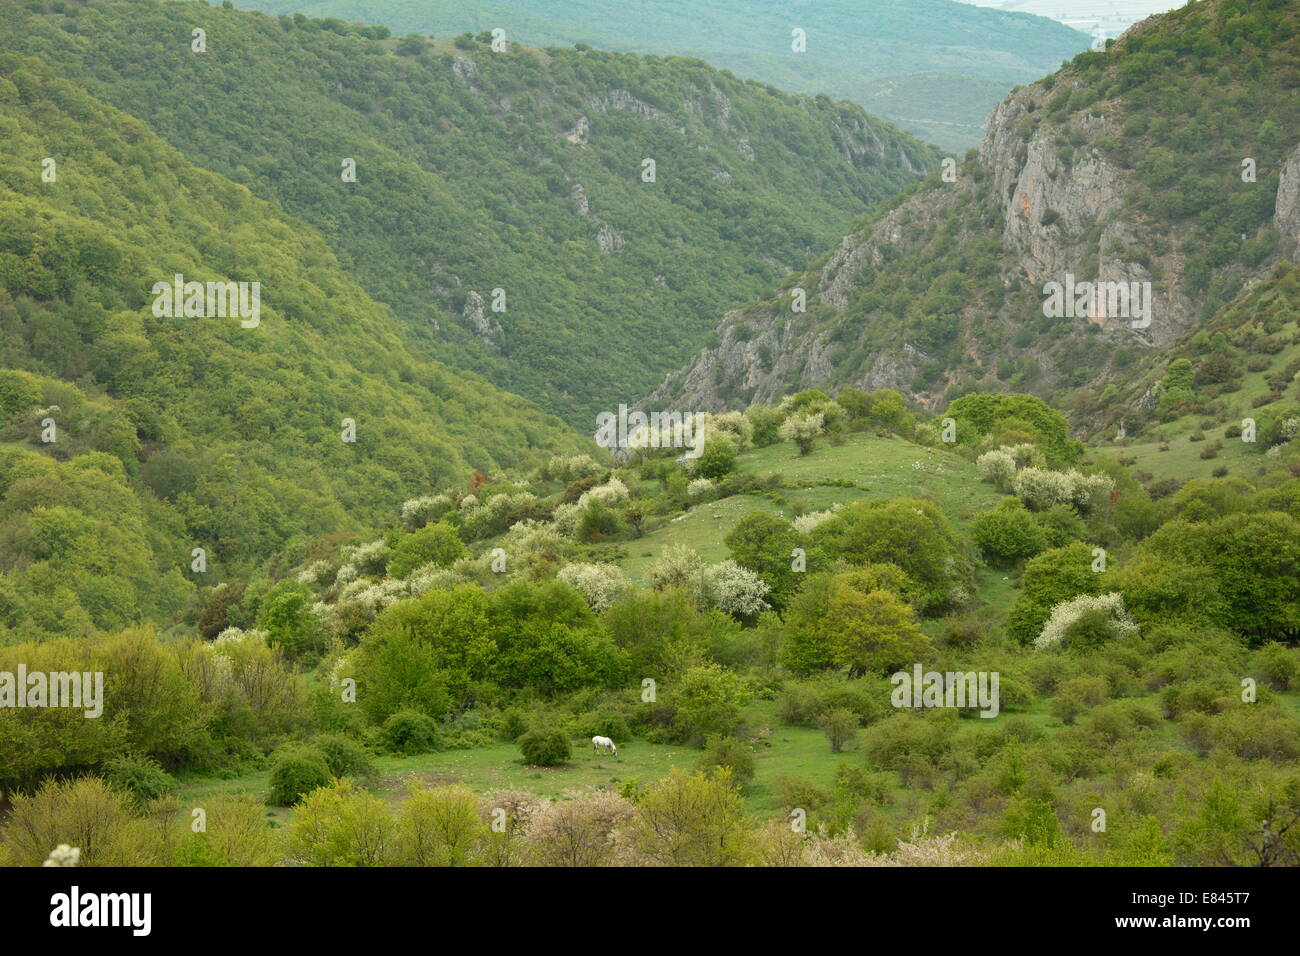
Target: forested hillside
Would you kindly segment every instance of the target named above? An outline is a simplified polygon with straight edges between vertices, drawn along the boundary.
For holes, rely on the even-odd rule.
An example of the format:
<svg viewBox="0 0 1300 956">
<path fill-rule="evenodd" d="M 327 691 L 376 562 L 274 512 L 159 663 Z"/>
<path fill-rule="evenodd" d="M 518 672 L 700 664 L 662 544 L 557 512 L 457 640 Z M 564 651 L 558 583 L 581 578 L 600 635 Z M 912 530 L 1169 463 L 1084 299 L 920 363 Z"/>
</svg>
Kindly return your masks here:
<svg viewBox="0 0 1300 956">
<path fill-rule="evenodd" d="M 721 73 L 698 61 L 520 46 L 495 54 L 484 40 L 377 40 L 388 31 L 299 18 L 275 18 L 195 3 L 121 2 L 37 14 L 8 0 L 0 5 L 0 46 L 40 56 L 105 100 L 144 120 L 195 163 L 239 182 L 318 228 L 362 287 L 405 319 L 412 341 L 440 360 L 472 370 L 589 430 L 596 412 L 641 396 L 703 344 L 723 308 L 751 297 L 843 236 L 853 218 L 937 164 L 936 152 L 849 104 L 789 95 Z M 206 53 L 190 51 L 194 28 L 207 30 Z M 356 161 L 356 182 L 341 181 L 345 158 Z M 642 181 L 646 158 L 655 161 L 654 182 Z"/>
<path fill-rule="evenodd" d="M 1143 353 L 1180 342 L 1280 259 L 1294 257 L 1300 237 L 1300 101 L 1293 93 L 1300 80 L 1300 13 L 1294 3 L 1221 1 L 1194 4 L 1138 24 L 1104 52 L 1084 52 L 1060 72 L 1011 95 L 996 111 L 979 153 L 874 214 L 806 274 L 788 276 L 777 295 L 730 313 L 718 329 L 719 341 L 655 394 L 656 400 L 721 407 L 779 396 L 791 386 L 894 387 L 933 408 L 966 391 L 1016 389 L 1042 394 L 1089 429 L 1108 422 L 1100 398 L 1109 382 L 1122 383 Z M 1047 283 L 1073 281 L 1151 284 L 1149 321 L 1100 307 L 1073 317 L 1045 315 Z M 796 289 L 807 290 L 807 312 L 793 312 Z"/>
<path fill-rule="evenodd" d="M 240 0 L 237 6 L 273 13 L 293 13 L 385 24 L 398 34 L 417 33 L 442 37 L 501 29 L 517 40 L 534 45 L 586 43 L 604 49 L 698 56 L 715 66 L 789 90 L 847 98 L 929 142 L 960 153 L 978 143 L 985 118 L 1014 83 L 1034 81 L 1089 45 L 1089 36 L 1048 19 L 947 0 L 767 0 L 641 0 L 635 3 L 604 3 L 597 0 L 492 0 L 470 4 L 451 0 Z M 795 53 L 791 47 L 793 28 L 806 31 L 806 53 Z"/>
<path fill-rule="evenodd" d="M 170 617 L 202 585 L 256 565 L 298 537 L 373 525 L 413 492 L 469 473 L 527 465 L 586 441 L 527 402 L 412 351 L 391 311 L 371 301 L 343 272 L 321 237 L 235 184 L 193 166 L 139 121 L 98 102 L 36 61 L 3 53 L 0 69 L 0 397 L 0 628 L 10 637 L 82 633 Z M 260 325 L 246 329 L 238 317 L 157 317 L 151 287 L 180 273 L 188 280 L 256 281 L 262 290 Z M 191 574 L 192 550 L 205 549 L 207 572 Z M 344 442 L 345 418 L 355 421 L 355 442 Z"/>
<path fill-rule="evenodd" d="M 780 93 L 693 60 L 387 35 L 387 28 L 174 2 L 0 2 L 0 866 L 338 867 L 417 866 L 1300 866 L 1300 266 L 1300 6 L 1279 0 L 1210 0 L 1152 20 L 1004 101 L 979 152 L 945 169 L 937 153 L 847 104 Z M 1105 296 L 1057 318 L 1044 307 L 1049 284 L 1080 280 L 1153 286 L 1145 316 Z M 718 340 L 653 398 L 669 416 L 637 422 L 626 406 L 721 317 Z M 592 440 L 592 411 L 628 417 L 617 440 Z M 980 881 L 1000 903 L 1019 898 L 1001 879 Z"/>
</svg>

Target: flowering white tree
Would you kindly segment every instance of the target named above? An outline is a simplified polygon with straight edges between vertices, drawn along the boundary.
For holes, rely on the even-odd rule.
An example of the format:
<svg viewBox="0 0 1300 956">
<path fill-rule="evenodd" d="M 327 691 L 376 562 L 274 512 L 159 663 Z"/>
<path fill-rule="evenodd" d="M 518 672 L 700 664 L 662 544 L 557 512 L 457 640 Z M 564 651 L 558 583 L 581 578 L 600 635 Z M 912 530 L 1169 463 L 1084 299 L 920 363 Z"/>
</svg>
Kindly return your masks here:
<svg viewBox="0 0 1300 956">
<path fill-rule="evenodd" d="M 719 414 L 705 414 L 703 421 L 710 435 L 722 433 L 733 439 L 733 443 L 738 451 L 749 447 L 752 443 L 754 429 L 751 420 L 741 412 L 733 411 Z"/>
<path fill-rule="evenodd" d="M 347 584 L 361 577 L 378 577 L 383 575 L 390 555 L 390 550 L 383 538 L 369 543 L 344 548 L 342 554 L 343 563 L 336 576 L 336 583 Z"/>
<path fill-rule="evenodd" d="M 705 601 L 723 612 L 739 616 L 751 616 L 771 607 L 764 599 L 771 587 L 752 571 L 741 566 L 733 560 L 728 559 L 705 568 L 702 576 L 703 596 Z"/>
<path fill-rule="evenodd" d="M 603 470 L 601 465 L 590 456 L 584 455 L 568 456 L 553 456 L 542 470 L 541 478 L 567 482 L 574 481 L 594 474 L 598 474 Z"/>
<path fill-rule="evenodd" d="M 1127 613 L 1122 596 L 1117 591 L 1101 595 L 1082 595 L 1054 606 L 1048 619 L 1039 635 L 1034 641 L 1034 646 L 1040 650 L 1059 645 L 1073 625 L 1087 614 L 1100 612 L 1105 615 L 1116 637 L 1125 637 L 1137 631 L 1138 626 Z"/>
<path fill-rule="evenodd" d="M 819 413 L 813 414 L 793 413 L 786 418 L 779 429 L 779 436 L 783 441 L 794 441 L 799 448 L 801 455 L 806 455 L 810 453 L 818 436 L 822 434 L 825 422 L 824 416 Z"/>
<path fill-rule="evenodd" d="M 1072 502 L 1074 484 L 1066 474 L 1039 468 L 1026 468 L 1016 473 L 1012 481 L 1012 489 L 1025 505 L 1032 510 L 1040 511 L 1049 509 L 1057 505 Z"/>
<path fill-rule="evenodd" d="M 978 458 L 976 463 L 986 481 L 990 481 L 1000 489 L 1005 489 L 1016 472 L 1016 463 L 1014 457 L 1004 448 L 999 448 L 985 453 Z"/>
<path fill-rule="evenodd" d="M 577 563 L 565 566 L 557 575 L 558 579 L 570 585 L 582 595 L 594 611 L 604 611 L 617 601 L 627 591 L 628 583 L 622 570 L 617 565 L 607 564 Z"/>
<path fill-rule="evenodd" d="M 585 507 L 590 501 L 597 501 L 603 505 L 616 505 L 628 499 L 629 491 L 625 484 L 616 476 L 605 483 L 587 490 L 579 498 L 577 504 L 580 509 Z"/>
<path fill-rule="evenodd" d="M 807 534 L 823 522 L 832 517 L 842 508 L 842 504 L 836 503 L 828 510 L 807 513 L 794 518 L 793 525 L 800 533 Z"/>
<path fill-rule="evenodd" d="M 699 592 L 704 563 L 702 557 L 693 549 L 683 545 L 671 545 L 663 549 L 660 558 L 650 570 L 650 583 L 653 588 L 660 590 L 670 587 L 683 587 L 695 592 Z"/>
<path fill-rule="evenodd" d="M 690 481 L 687 488 L 688 495 L 693 499 L 702 499 L 712 494 L 714 490 L 714 484 L 712 480 L 708 478 L 697 478 Z"/>
</svg>

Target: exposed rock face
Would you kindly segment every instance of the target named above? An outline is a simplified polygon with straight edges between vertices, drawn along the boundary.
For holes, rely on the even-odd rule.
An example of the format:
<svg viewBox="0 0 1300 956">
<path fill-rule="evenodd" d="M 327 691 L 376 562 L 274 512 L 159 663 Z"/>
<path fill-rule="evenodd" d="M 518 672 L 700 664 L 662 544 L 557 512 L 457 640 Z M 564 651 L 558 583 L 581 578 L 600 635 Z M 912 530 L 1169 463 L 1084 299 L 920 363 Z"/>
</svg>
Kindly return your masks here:
<svg viewBox="0 0 1300 956">
<path fill-rule="evenodd" d="M 570 197 L 578 213 L 585 218 L 591 217 L 589 200 L 585 191 L 581 184 L 575 184 L 571 192 Z"/>
<path fill-rule="evenodd" d="M 602 253 L 618 253 L 624 248 L 624 239 L 622 233 L 608 224 L 602 224 L 599 229 L 596 238 L 597 245 Z"/>
<path fill-rule="evenodd" d="M 486 344 L 495 348 L 499 348 L 504 334 L 501 326 L 491 315 L 485 312 L 483 297 L 477 292 L 472 290 L 468 292 L 462 316 L 468 320 L 475 334 Z"/>
<path fill-rule="evenodd" d="M 670 375 L 650 399 L 708 411 L 773 400 L 802 387 L 894 388 L 934 410 L 944 403 L 947 388 L 969 372 L 990 377 L 1000 363 L 1032 362 L 1036 377 L 1019 389 L 1048 393 L 1075 373 L 1070 337 L 1111 354 L 1122 347 L 1166 347 L 1184 339 L 1199 325 L 1207 293 L 1189 294 L 1184 272 L 1187 255 L 1177 230 L 1156 232 L 1149 217 L 1129 202 L 1137 174 L 1113 161 L 1104 143 L 1122 141 L 1125 113 L 1104 103 L 1053 121 L 1050 101 L 1071 91 L 1078 79 L 1062 72 L 1053 86 L 1040 83 L 1014 92 L 991 114 L 978 156 L 960 169 L 956 182 L 935 182 L 841 241 L 821 266 L 793 283 L 807 292 L 809 312 L 791 314 L 789 291 L 776 299 L 728 313 L 716 329 L 717 344 L 699 353 L 686 368 Z M 960 296 L 957 359 L 950 353 L 941 369 L 918 342 L 909 341 L 894 302 L 855 308 L 855 296 L 885 265 L 914 261 L 916 273 L 930 265 L 928 247 L 956 221 L 956 248 L 996 236 L 996 273 L 980 289 L 999 283 L 1007 294 L 990 306 L 974 280 L 951 295 Z M 1065 283 L 1068 275 L 1074 283 L 1122 283 L 1149 291 L 1150 318 L 1101 298 L 1081 315 L 1065 317 L 1060 339 L 1052 349 L 1015 344 L 1018 332 L 1042 318 L 1046 282 Z M 1273 224 L 1282 238 L 1280 256 L 1300 255 L 1300 145 L 1282 169 Z M 871 155 L 871 130 L 842 129 L 846 157 Z M 1248 283 L 1269 272 L 1275 259 L 1268 259 L 1242 277 Z M 1121 374 L 1108 358 L 1092 384 Z"/>
<path fill-rule="evenodd" d="M 624 238 L 622 232 L 608 223 L 603 223 L 598 215 L 592 212 L 588 195 L 581 184 L 575 184 L 570 193 L 570 198 L 577 213 L 597 227 L 595 238 L 596 245 L 602 253 L 617 253 L 624 248 Z"/>
<path fill-rule="evenodd" d="M 589 119 L 585 116 L 581 116 L 572 128 L 565 133 L 564 138 L 569 142 L 581 146 L 588 146 L 587 138 L 589 131 Z"/>
<path fill-rule="evenodd" d="M 478 71 L 477 65 L 472 57 L 458 55 L 453 58 L 452 69 L 456 76 L 468 82 L 476 76 Z"/>
<path fill-rule="evenodd" d="M 1280 173 L 1273 224 L 1282 239 L 1282 254 L 1293 258 L 1300 249 L 1300 144 L 1289 156 Z"/>
<path fill-rule="evenodd" d="M 632 112 L 647 118 L 663 121 L 670 122 L 669 118 L 661 111 L 640 100 L 625 90 L 615 89 L 603 95 L 589 97 L 587 101 L 594 112 L 603 113 L 616 110 Z"/>
</svg>

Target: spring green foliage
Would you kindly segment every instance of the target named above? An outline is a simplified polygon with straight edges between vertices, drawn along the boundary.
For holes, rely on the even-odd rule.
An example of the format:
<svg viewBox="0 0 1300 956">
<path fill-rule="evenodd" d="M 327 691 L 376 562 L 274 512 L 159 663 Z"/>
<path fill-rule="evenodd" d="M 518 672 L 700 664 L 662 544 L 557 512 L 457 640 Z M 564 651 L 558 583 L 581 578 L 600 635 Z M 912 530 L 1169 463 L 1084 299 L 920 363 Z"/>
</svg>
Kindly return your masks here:
<svg viewBox="0 0 1300 956">
<path fill-rule="evenodd" d="M 1050 464 L 1057 466 L 1073 461 L 1078 456 L 1080 445 L 1068 437 L 1068 425 L 1063 415 L 1038 398 L 1027 395 L 973 394 L 958 399 L 950 404 L 944 416 L 954 419 L 957 424 L 957 438 L 959 442 L 973 442 L 985 436 L 993 436 L 1000 441 L 1003 434 L 1010 431 L 1023 430 L 1029 433 Z"/>
<path fill-rule="evenodd" d="M 721 419 L 738 438 L 734 455 L 709 456 L 709 483 L 672 449 L 637 449 L 627 460 L 595 462 L 557 421 L 463 373 L 422 358 L 400 321 L 356 287 L 313 231 L 228 181 L 193 167 L 138 120 L 113 111 L 32 60 L 0 57 L 0 224 L 0 788 L 15 795 L 0 838 L 2 861 L 38 866 L 52 847 L 73 840 L 89 865 L 515 865 L 526 861 L 714 865 L 897 862 L 1160 865 L 1300 863 L 1300 654 L 1300 407 L 1294 399 L 1296 270 L 1282 266 L 1174 352 L 1143 365 L 1144 428 L 1207 450 L 1206 430 L 1239 439 L 1248 426 L 1231 385 L 1258 396 L 1258 438 L 1224 452 L 1235 468 L 1156 477 L 1144 468 L 1159 450 L 1079 444 L 1065 413 L 1035 397 L 969 392 L 949 403 L 960 440 L 950 445 L 895 392 L 803 389 L 782 402 Z M 263 282 L 263 324 L 153 317 L 146 292 L 161 269 Z M 913 669 L 1000 676 L 996 718 L 970 705 L 896 707 L 890 687 Z M 301 29 L 305 52 L 355 49 L 392 68 L 381 32 L 216 13 L 272 44 Z M 98 719 L 75 707 L 11 706 L 15 672 L 103 674 Z M 1200 61 L 1220 40 L 1189 28 L 1211 14 L 1242 51 L 1279 13 L 1220 0 L 1169 16 Z M 1085 484 L 1096 494 L 1034 497 L 1034 512 L 999 494 L 974 463 L 993 451 L 1002 484 L 1031 466 L 1044 489 Z M 660 66 L 581 52 L 517 54 L 550 71 L 655 70 Z M 55 48 L 115 22 L 111 4 L 53 18 L 68 35 L 30 34 Z M 472 36 L 451 45 L 477 63 L 483 90 L 508 87 Z M 782 427 L 803 414 L 822 417 L 823 433 L 801 455 Z M 141 23 L 205 15 L 206 7 L 143 4 Z M 213 812 L 206 834 L 177 826 L 192 796 Z M 68 147 L 56 183 L 35 176 L 50 141 Z M 772 609 L 713 601 L 726 589 L 771 595 Z M 595 733 L 617 738 L 618 766 L 580 746 Z M 442 55 L 417 39 L 390 47 L 417 64 Z M 594 790 L 540 806 L 520 786 L 557 796 L 573 782 Z M 391 73 L 393 109 L 423 115 Z M 357 444 L 339 441 L 343 416 L 359 422 Z M 507 830 L 488 828 L 487 809 L 507 807 Z M 424 791 L 412 774 L 462 781 Z M 1087 826 L 1096 806 L 1111 814 L 1106 832 Z M 808 815 L 804 837 L 787 825 L 795 808 Z M 265 827 L 263 800 L 287 827 Z M 120 45 L 84 54 L 114 60 Z"/>
<path fill-rule="evenodd" d="M 551 417 L 473 377 L 424 358 L 407 345 L 394 318 L 348 279 L 318 237 L 235 185 L 191 166 L 136 120 L 103 106 L 35 62 L 5 55 L 0 70 L 0 123 L 7 146 L 0 175 L 0 363 L 18 371 L 4 372 L 0 484 L 7 549 L 0 565 L 14 580 L 0 589 L 1 624 L 17 637 L 120 629 L 138 620 L 165 620 L 199 584 L 213 584 L 299 537 L 380 521 L 406 495 L 467 474 L 472 465 L 488 471 L 528 462 L 541 450 L 572 450 L 580 440 Z M 237 318 L 155 318 L 149 288 L 176 273 L 195 279 L 228 278 L 262 283 L 262 315 L 258 328 L 242 328 Z M 53 139 L 62 144 L 58 180 L 42 184 L 38 171 Z M 357 422 L 356 442 L 341 441 L 344 417 Z M 191 571 L 194 547 L 206 550 L 206 572 Z M 54 441 L 44 441 L 46 419 L 54 422 Z"/>
<path fill-rule="evenodd" d="M 529 730 L 519 737 L 518 743 L 522 756 L 528 764 L 536 766 L 561 766 L 570 760 L 572 752 L 567 736 L 560 729 L 547 727 Z"/>
<path fill-rule="evenodd" d="M 396 45 L 339 23 L 272 17 L 190 3 L 120 2 L 37 16 L 15 4 L 0 5 L 0 48 L 33 54 L 150 126 L 194 163 L 223 175 L 319 229 L 360 286 L 404 320 L 404 335 L 424 354 L 481 373 L 499 386 L 532 399 L 586 431 L 597 412 L 640 398 L 701 345 L 726 307 L 761 293 L 787 268 L 798 268 L 838 239 L 856 216 L 936 164 L 937 152 L 848 103 L 792 96 L 724 74 L 697 60 L 648 58 L 589 50 L 537 50 L 516 43 L 496 54 L 483 42 Z M 188 38 L 196 26 L 208 31 L 208 53 L 191 53 Z M 357 161 L 356 183 L 341 181 L 343 159 Z M 643 158 L 657 162 L 654 183 L 641 181 Z M 621 251 L 597 246 L 602 232 L 624 242 Z M 481 299 L 485 333 L 475 325 L 472 293 Z M 493 312 L 494 289 L 505 290 L 504 312 Z M 221 271 L 220 260 L 207 256 L 205 269 Z M 587 133 L 565 137 L 585 120 Z"/>
<path fill-rule="evenodd" d="M 287 807 L 296 803 L 305 795 L 330 783 L 332 775 L 324 754 L 316 748 L 308 746 L 295 746 L 275 754 L 271 769 L 269 802 Z"/>
</svg>

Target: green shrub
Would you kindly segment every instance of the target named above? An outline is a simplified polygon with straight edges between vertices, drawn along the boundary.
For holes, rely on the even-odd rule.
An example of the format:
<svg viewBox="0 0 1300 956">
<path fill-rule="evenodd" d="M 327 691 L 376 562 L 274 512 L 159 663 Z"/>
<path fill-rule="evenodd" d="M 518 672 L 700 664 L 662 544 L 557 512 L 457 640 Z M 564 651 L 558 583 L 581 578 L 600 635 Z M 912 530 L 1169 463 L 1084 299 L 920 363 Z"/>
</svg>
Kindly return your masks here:
<svg viewBox="0 0 1300 956">
<path fill-rule="evenodd" d="M 439 567 L 448 567 L 467 553 L 455 528 L 443 521 L 425 527 L 402 538 L 395 546 L 388 567 L 388 575 L 393 578 L 405 578 L 416 568 L 431 563 Z"/>
<path fill-rule="evenodd" d="M 517 741 L 520 736 L 527 732 L 528 727 L 526 715 L 517 708 L 512 708 L 503 713 L 501 727 L 501 736 L 505 739 L 511 741 Z"/>
<path fill-rule="evenodd" d="M 267 802 L 280 806 L 293 806 L 306 794 L 331 783 L 333 777 L 325 757 L 321 750 L 309 745 L 300 745 L 281 750 L 274 756 L 270 776 L 270 794 Z"/>
<path fill-rule="evenodd" d="M 720 479 L 732 471 L 737 457 L 736 447 L 730 439 L 722 436 L 706 441 L 703 451 L 694 466 L 694 474 L 699 477 L 714 479 Z"/>
<path fill-rule="evenodd" d="M 699 770 L 710 772 L 719 767 L 731 768 L 733 783 L 738 787 L 743 787 L 753 778 L 756 767 L 755 759 L 749 745 L 734 737 L 714 734 L 708 737 L 698 765 Z"/>
<path fill-rule="evenodd" d="M 137 805 L 142 806 L 171 792 L 175 785 L 175 780 L 157 761 L 148 755 L 129 753 L 124 753 L 109 760 L 105 766 L 104 778 L 107 784 L 120 792 L 130 795 Z"/>
<path fill-rule="evenodd" d="M 797 808 L 812 812 L 828 803 L 828 795 L 818 787 L 811 778 L 799 776 L 782 776 L 776 780 L 776 787 L 779 804 L 783 810 L 788 812 Z"/>
<path fill-rule="evenodd" d="M 392 753 L 407 755 L 426 753 L 440 749 L 439 729 L 437 723 L 426 715 L 417 711 L 406 709 L 393 714 L 382 724 L 384 747 Z"/>
<path fill-rule="evenodd" d="M 846 708 L 836 708 L 823 715 L 819 722 L 820 727 L 826 736 L 830 745 L 832 753 L 841 753 L 844 748 L 856 735 L 859 724 L 857 716 L 854 712 Z"/>
<path fill-rule="evenodd" d="M 535 728 L 520 736 L 517 742 L 527 764 L 537 766 L 560 766 L 570 761 L 572 753 L 569 740 L 559 728 Z"/>
<path fill-rule="evenodd" d="M 633 735 L 623 714 L 614 710 L 603 709 L 598 711 L 588 711 L 577 715 L 566 722 L 566 730 L 574 737 L 586 738 L 599 735 L 609 737 L 617 742 Z"/>
<path fill-rule="evenodd" d="M 1300 661 L 1295 654 L 1282 644 L 1274 642 L 1264 646 L 1252 657 L 1253 670 L 1274 690 L 1284 691 L 1292 687 L 1300 686 Z"/>
<path fill-rule="evenodd" d="M 366 778 L 375 774 L 375 766 L 370 755 L 361 744 L 348 737 L 338 734 L 329 734 L 316 737 L 313 742 L 314 746 L 321 751 L 332 775 L 336 777 Z"/>
<path fill-rule="evenodd" d="M 1039 554 L 1048 544 L 1044 530 L 1030 513 L 1015 498 L 1007 498 L 996 507 L 977 516 L 972 527 L 972 536 L 982 551 L 992 562 L 1005 565 Z"/>
</svg>

